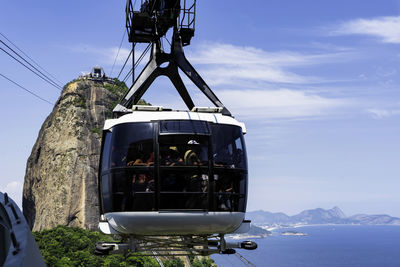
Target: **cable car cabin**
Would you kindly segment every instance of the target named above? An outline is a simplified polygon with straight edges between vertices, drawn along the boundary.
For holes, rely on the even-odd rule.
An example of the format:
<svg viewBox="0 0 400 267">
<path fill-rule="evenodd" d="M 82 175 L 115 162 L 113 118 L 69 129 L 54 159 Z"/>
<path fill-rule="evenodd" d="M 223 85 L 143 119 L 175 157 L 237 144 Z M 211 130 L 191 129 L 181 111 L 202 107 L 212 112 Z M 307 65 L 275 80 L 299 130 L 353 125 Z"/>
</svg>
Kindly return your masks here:
<svg viewBox="0 0 400 267">
<path fill-rule="evenodd" d="M 99 180 L 102 220 L 99 226 L 103 232 L 130 235 L 193 235 L 224 234 L 233 232 L 241 226 L 245 215 L 247 192 L 247 160 L 244 140 L 245 126 L 231 117 L 216 113 L 209 113 L 178 111 L 134 111 L 117 119 L 106 120 L 104 129 Z"/>
</svg>

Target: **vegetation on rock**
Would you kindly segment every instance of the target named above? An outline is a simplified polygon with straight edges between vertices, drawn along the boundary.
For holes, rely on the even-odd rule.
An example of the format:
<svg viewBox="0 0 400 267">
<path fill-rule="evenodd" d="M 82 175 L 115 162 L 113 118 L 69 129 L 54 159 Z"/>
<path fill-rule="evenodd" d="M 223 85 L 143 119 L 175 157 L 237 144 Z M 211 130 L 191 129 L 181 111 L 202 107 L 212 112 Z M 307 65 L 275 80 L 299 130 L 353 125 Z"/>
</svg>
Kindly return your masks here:
<svg viewBox="0 0 400 267">
<path fill-rule="evenodd" d="M 102 234 L 96 231 L 85 230 L 81 228 L 62 226 L 60 225 L 52 229 L 38 232 L 33 232 L 34 236 L 47 266 L 147 266 L 145 267 L 159 266 L 158 262 L 153 257 L 143 256 L 138 253 L 131 253 L 126 256 L 118 254 L 112 254 L 105 256 L 99 256 L 94 254 L 96 243 L 100 241 L 111 242 L 113 241 L 110 236 Z M 189 257 L 192 266 L 196 267 L 205 266 L 203 267 L 215 266 L 214 261 L 208 257 L 194 257 Z M 162 261 L 165 267 L 185 267 L 184 263 L 181 259 L 174 257 L 163 257 Z"/>
<path fill-rule="evenodd" d="M 209 257 L 199 257 L 189 256 L 190 262 L 192 267 L 204 267 L 217 266 L 214 261 Z"/>
<path fill-rule="evenodd" d="M 115 254 L 104 256 L 100 256 L 94 255 L 95 247 L 96 242 L 103 241 L 112 241 L 109 236 L 93 231 L 85 230 L 81 228 L 75 227 L 58 226 L 50 230 L 45 230 L 33 233 L 40 250 L 47 266 L 143 266 L 150 267 L 159 265 L 155 259 L 151 257 L 142 256 L 138 253 L 130 254 L 126 256 Z M 184 266 L 182 261 L 177 258 L 172 258 L 164 261 L 164 266 Z"/>
<path fill-rule="evenodd" d="M 129 89 L 123 81 L 119 81 L 118 79 L 114 78 L 113 80 L 113 84 L 108 83 L 104 83 L 104 88 L 106 89 L 115 95 L 124 95 Z"/>
</svg>

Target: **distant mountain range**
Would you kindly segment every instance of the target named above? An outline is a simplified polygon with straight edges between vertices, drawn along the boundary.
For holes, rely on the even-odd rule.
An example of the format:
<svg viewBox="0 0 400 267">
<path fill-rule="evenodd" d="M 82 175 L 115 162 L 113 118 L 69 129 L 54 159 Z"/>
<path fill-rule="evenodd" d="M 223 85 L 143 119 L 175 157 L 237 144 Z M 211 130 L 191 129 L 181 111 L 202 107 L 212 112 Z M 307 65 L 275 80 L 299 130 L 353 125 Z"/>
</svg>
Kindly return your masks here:
<svg viewBox="0 0 400 267">
<path fill-rule="evenodd" d="M 294 216 L 289 216 L 282 212 L 274 213 L 260 210 L 246 213 L 246 217 L 252 221 L 252 223 L 260 225 L 298 225 L 321 224 L 349 224 L 372 225 L 400 225 L 400 218 L 392 217 L 388 215 L 373 215 L 359 214 L 348 217 L 344 214 L 340 208 L 336 207 L 326 210 L 321 208 L 306 210 Z"/>
</svg>

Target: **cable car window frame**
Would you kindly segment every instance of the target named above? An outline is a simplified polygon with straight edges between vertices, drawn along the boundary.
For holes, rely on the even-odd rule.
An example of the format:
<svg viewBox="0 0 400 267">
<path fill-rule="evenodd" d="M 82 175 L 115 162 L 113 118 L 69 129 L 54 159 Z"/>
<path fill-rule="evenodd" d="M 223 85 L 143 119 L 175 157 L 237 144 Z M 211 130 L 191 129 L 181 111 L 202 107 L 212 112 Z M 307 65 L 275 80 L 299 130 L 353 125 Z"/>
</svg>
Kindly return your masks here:
<svg viewBox="0 0 400 267">
<path fill-rule="evenodd" d="M 158 171 L 158 179 L 159 189 L 157 193 L 159 201 L 159 210 L 164 211 L 177 210 L 194 211 L 198 210 L 205 211 L 210 211 L 210 168 L 210 140 L 211 132 L 207 121 L 187 120 L 166 120 L 157 122 L 159 129 L 157 139 L 157 146 L 159 154 L 157 157 L 159 160 L 162 156 L 160 151 L 168 147 L 186 146 L 186 153 L 190 146 L 200 145 L 204 148 L 203 144 L 206 143 L 207 151 L 207 157 L 206 161 L 202 161 L 204 165 L 194 165 L 186 166 L 187 162 L 183 162 L 179 165 L 174 165 L 170 166 L 161 164 L 161 162 L 157 165 Z M 168 190 L 174 188 L 165 188 L 163 177 L 163 173 L 174 172 L 183 173 L 180 178 L 174 177 L 178 183 L 177 187 L 182 186 L 183 190 L 179 191 Z M 186 137 L 189 141 L 195 141 L 191 144 L 186 142 L 182 143 L 171 142 L 165 142 L 161 139 L 168 139 L 169 135 L 174 142 L 173 136 L 179 136 L 184 140 Z M 185 208 L 179 208 L 183 206 L 177 206 L 173 208 L 168 208 L 168 196 L 172 196 L 171 202 L 179 202 L 180 205 L 186 201 Z M 190 188 L 192 182 L 200 182 L 202 190 L 194 191 L 184 191 Z M 165 126 L 172 123 L 172 129 L 165 131 Z M 208 177 L 202 181 L 204 174 Z M 188 173 L 190 177 L 185 177 L 185 173 Z M 193 127 L 184 127 L 189 125 Z M 201 142 L 200 139 L 207 142 Z M 178 201 L 180 195 L 182 198 Z M 203 191 L 205 187 L 207 191 Z M 176 197 L 175 201 L 172 197 Z M 198 129 L 202 127 L 203 130 Z M 167 177 L 167 173 L 164 177 Z M 196 181 L 191 180 L 196 179 Z"/>
<path fill-rule="evenodd" d="M 113 128 L 112 148 L 110 152 L 111 165 L 113 164 L 116 166 L 110 166 L 109 169 L 112 169 L 120 167 L 124 168 L 131 165 L 135 165 L 137 160 L 141 160 L 139 164 L 143 164 L 146 160 L 144 157 L 144 152 L 149 154 L 146 158 L 150 158 L 151 154 L 154 153 L 154 122 L 136 122 L 134 123 L 125 123 L 118 125 Z M 139 152 L 135 153 L 136 146 L 141 147 L 141 153 L 143 153 L 141 157 Z M 145 151 L 144 146 L 146 145 L 150 145 L 150 151 Z M 147 126 L 146 129 L 141 128 L 140 126 Z M 115 151 L 113 150 L 115 147 Z M 126 151 L 124 150 L 126 147 Z M 115 157 L 120 156 L 117 158 Z M 121 130 L 122 134 L 120 132 Z"/>
<path fill-rule="evenodd" d="M 244 212 L 247 200 L 246 196 L 248 179 L 246 149 L 242 132 L 240 126 L 225 124 L 215 124 L 211 122 L 203 121 L 201 125 L 207 125 L 206 129 L 211 131 L 206 135 L 204 130 L 194 133 L 180 132 L 176 130 L 165 133 L 160 132 L 160 126 L 163 121 L 152 121 L 145 123 L 152 124 L 152 133 L 147 136 L 151 136 L 154 156 L 153 165 L 138 165 L 113 167 L 109 163 L 109 169 L 101 168 L 100 179 L 102 210 L 106 212 L 129 211 L 193 211 Z M 161 165 L 161 152 L 164 138 L 175 136 L 169 144 L 179 146 L 178 141 L 180 137 L 175 135 L 181 135 L 184 140 L 197 140 L 198 144 L 207 144 L 207 160 L 204 165 L 190 166 L 171 166 Z M 224 143 L 232 144 L 232 151 L 237 148 L 242 149 L 243 153 L 244 166 L 217 166 L 214 161 L 215 149 L 218 145 L 213 143 L 219 140 L 214 134 L 221 130 L 221 136 L 224 136 L 225 127 L 235 127 L 236 135 L 228 135 L 229 141 Z M 162 176 L 169 171 L 172 175 L 176 172 L 193 176 L 198 175 L 197 179 L 202 179 L 197 183 L 202 183 L 201 190 L 163 190 Z M 132 185 L 129 181 L 133 173 L 139 174 L 143 173 L 152 174 L 149 177 L 154 179 L 154 186 L 151 192 L 132 191 Z M 124 192 L 113 187 L 117 181 L 113 181 L 118 174 L 126 173 L 121 176 L 127 185 Z M 133 201 L 122 208 L 118 207 L 122 200 L 114 199 L 113 193 L 125 192 L 124 200 Z M 228 179 L 230 184 L 234 184 L 231 191 L 220 190 L 222 185 L 221 179 Z M 102 156 L 108 157 L 111 163 L 111 143 L 107 154 L 107 149 L 102 148 Z M 174 196 L 182 202 L 177 205 L 172 204 Z M 165 200 L 167 196 L 173 196 L 169 205 Z M 225 208 L 221 206 L 222 200 L 229 204 Z M 135 126 L 142 122 L 133 122 L 128 124 Z M 105 134 L 113 134 L 114 128 Z M 105 144 L 109 137 L 104 137 Z M 138 203 L 133 203 L 136 196 Z M 148 204 L 139 205 L 151 202 L 151 208 Z M 139 203 L 138 209 L 133 207 Z M 101 163 L 106 161 L 103 157 Z M 181 147 L 186 147 L 182 142 Z M 207 176 L 205 180 L 202 175 Z M 152 199 L 148 201 L 143 199 Z"/>
</svg>

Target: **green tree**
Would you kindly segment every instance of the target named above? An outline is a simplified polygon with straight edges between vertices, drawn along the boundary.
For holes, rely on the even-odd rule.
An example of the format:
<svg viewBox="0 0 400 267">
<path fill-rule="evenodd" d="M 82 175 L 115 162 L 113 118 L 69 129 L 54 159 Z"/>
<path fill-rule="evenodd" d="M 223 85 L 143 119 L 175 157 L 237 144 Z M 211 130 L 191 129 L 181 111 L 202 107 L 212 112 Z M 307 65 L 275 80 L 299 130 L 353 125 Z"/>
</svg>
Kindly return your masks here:
<svg viewBox="0 0 400 267">
<path fill-rule="evenodd" d="M 113 241 L 109 236 L 96 232 L 74 227 L 59 226 L 49 230 L 44 230 L 40 232 L 33 232 L 34 236 L 47 266 L 125 266 L 145 266 L 147 267 L 158 266 L 157 261 L 153 258 L 142 256 L 139 254 L 133 254 L 126 257 L 122 255 L 118 255 L 98 256 L 94 255 L 96 242 L 103 241 L 109 242 Z"/>
<path fill-rule="evenodd" d="M 185 266 L 183 261 L 181 259 L 177 258 L 174 257 L 174 258 L 163 261 L 164 266 L 167 267 L 183 267 Z"/>
</svg>

